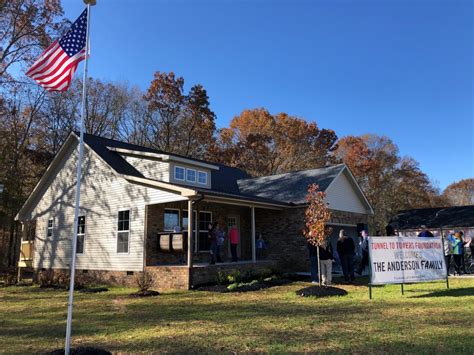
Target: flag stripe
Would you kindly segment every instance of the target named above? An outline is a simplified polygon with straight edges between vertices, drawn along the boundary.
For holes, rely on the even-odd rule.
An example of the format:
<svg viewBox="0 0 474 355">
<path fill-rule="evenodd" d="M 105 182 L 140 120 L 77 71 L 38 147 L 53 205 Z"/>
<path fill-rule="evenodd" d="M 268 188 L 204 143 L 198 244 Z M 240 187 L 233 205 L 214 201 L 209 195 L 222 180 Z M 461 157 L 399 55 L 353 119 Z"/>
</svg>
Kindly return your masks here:
<svg viewBox="0 0 474 355">
<path fill-rule="evenodd" d="M 43 82 L 45 80 L 51 80 L 52 77 L 57 76 L 57 72 L 62 72 L 65 65 L 67 65 L 78 58 L 78 55 L 74 55 L 76 56 L 69 58 L 65 53 L 62 59 L 57 61 L 55 65 L 46 72 L 42 75 L 38 75 L 34 77 L 33 77 L 35 81 L 39 82 Z"/>
<path fill-rule="evenodd" d="M 55 57 L 45 63 L 45 67 L 38 70 L 34 73 L 33 73 L 29 76 L 35 80 L 41 80 L 42 77 L 46 77 L 50 75 L 50 73 L 54 71 L 60 64 L 69 59 L 69 58 L 66 53 L 65 53 L 60 49 L 59 48 L 57 56 L 55 53 Z"/>
<path fill-rule="evenodd" d="M 59 47 L 59 44 L 57 40 L 53 42 L 35 62 L 30 68 L 27 72 L 26 75 L 30 75 L 32 71 L 39 67 L 43 62 L 49 58 L 49 55 Z"/>
<path fill-rule="evenodd" d="M 34 67 L 31 68 L 27 74 L 27 75 L 31 77 L 35 75 L 35 74 L 47 69 L 54 61 L 57 57 L 63 53 L 63 52 L 60 46 L 58 45 L 53 52 L 52 50 L 49 55 L 37 66 L 33 68 Z"/>
<path fill-rule="evenodd" d="M 62 67 L 62 68 L 53 75 L 43 80 L 35 80 L 36 82 L 44 87 L 53 87 L 57 86 L 57 82 L 58 78 L 63 78 L 65 74 L 68 74 L 73 66 L 74 66 L 76 62 L 76 58 L 70 58 Z M 83 53 L 78 53 L 77 57 L 83 56 Z"/>
</svg>

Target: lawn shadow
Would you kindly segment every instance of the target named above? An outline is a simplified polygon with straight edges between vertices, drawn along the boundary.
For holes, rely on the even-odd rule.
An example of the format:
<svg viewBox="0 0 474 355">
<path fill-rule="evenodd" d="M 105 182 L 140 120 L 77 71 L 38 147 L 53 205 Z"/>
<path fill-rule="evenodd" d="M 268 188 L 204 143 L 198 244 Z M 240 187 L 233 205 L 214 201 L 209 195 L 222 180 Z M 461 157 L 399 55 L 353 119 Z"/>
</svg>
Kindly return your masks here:
<svg viewBox="0 0 474 355">
<path fill-rule="evenodd" d="M 474 287 L 467 287 L 469 288 L 464 288 L 448 289 L 436 291 L 425 294 L 414 296 L 408 297 L 411 298 L 419 298 L 440 297 L 457 297 L 474 296 Z"/>
</svg>

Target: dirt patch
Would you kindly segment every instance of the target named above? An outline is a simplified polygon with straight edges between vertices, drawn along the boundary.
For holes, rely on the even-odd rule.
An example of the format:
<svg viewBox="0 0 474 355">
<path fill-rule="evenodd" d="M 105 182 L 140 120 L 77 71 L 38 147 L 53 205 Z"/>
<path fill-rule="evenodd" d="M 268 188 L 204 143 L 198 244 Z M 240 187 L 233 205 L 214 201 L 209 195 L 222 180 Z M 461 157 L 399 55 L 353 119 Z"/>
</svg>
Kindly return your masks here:
<svg viewBox="0 0 474 355">
<path fill-rule="evenodd" d="M 84 288 L 80 290 L 79 291 L 79 292 L 86 293 L 93 293 L 108 292 L 109 290 L 108 288 L 104 287 L 86 287 L 88 288 Z"/>
<path fill-rule="evenodd" d="M 279 280 L 264 281 L 253 283 L 249 283 L 247 284 L 243 283 L 242 286 L 234 287 L 229 287 L 229 285 L 205 285 L 197 287 L 196 290 L 201 291 L 205 291 L 222 293 L 237 292 L 239 293 L 244 292 L 257 291 L 263 289 L 272 288 L 270 287 L 285 285 L 291 283 L 292 281 L 288 279 L 277 279 Z"/>
<path fill-rule="evenodd" d="M 112 353 L 108 351 L 100 348 L 90 347 L 80 347 L 76 348 L 71 348 L 70 354 L 75 355 L 108 355 Z M 58 349 L 48 353 L 46 354 L 51 355 L 61 355 L 65 354 L 65 350 L 63 349 Z"/>
<path fill-rule="evenodd" d="M 130 294 L 130 297 L 134 298 L 149 297 L 158 296 L 160 293 L 157 291 L 156 291 L 149 290 L 141 292 L 141 291 L 134 293 Z"/>
<path fill-rule="evenodd" d="M 348 294 L 346 290 L 336 287 L 329 286 L 329 287 L 310 286 L 296 291 L 297 296 L 308 297 L 323 297 L 340 296 L 344 296 Z"/>
</svg>

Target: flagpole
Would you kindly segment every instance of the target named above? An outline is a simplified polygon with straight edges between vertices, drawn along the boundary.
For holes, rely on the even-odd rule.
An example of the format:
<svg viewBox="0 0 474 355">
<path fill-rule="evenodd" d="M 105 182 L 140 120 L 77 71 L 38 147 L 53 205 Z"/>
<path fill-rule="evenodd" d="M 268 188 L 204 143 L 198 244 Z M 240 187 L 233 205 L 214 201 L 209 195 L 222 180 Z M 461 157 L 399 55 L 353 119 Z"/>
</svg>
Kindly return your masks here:
<svg viewBox="0 0 474 355">
<path fill-rule="evenodd" d="M 72 247 L 72 258 L 70 274 L 70 280 L 68 306 L 67 323 L 66 331 L 65 350 L 66 355 L 70 355 L 70 348 L 72 325 L 72 316 L 73 306 L 75 275 L 77 240 L 77 233 L 79 212 L 80 200 L 80 192 L 82 172 L 82 165 L 84 146 L 84 121 L 86 98 L 86 88 L 88 64 L 89 48 L 90 6 L 88 2 L 87 7 L 87 22 L 86 35 L 85 56 L 83 78 L 82 98 L 81 111 L 80 130 L 79 153 L 77 165 L 76 186 L 76 191 L 73 234 Z"/>
</svg>

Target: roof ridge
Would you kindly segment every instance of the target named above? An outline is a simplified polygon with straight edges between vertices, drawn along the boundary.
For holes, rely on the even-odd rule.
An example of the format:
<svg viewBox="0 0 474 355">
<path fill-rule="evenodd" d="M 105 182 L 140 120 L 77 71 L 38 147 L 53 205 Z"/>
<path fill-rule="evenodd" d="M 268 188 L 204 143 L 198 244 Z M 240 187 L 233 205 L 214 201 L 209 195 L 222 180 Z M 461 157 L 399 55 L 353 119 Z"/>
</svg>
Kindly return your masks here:
<svg viewBox="0 0 474 355">
<path fill-rule="evenodd" d="M 239 179 L 239 181 L 248 180 L 263 179 L 261 178 L 272 177 L 281 176 L 303 172 L 309 171 L 320 170 L 328 168 L 334 168 L 342 166 L 345 166 L 345 163 L 338 163 L 340 164 L 328 165 L 323 167 L 306 169 L 302 169 L 288 172 L 284 173 L 275 174 L 249 178 L 243 179 Z"/>
<path fill-rule="evenodd" d="M 248 175 L 245 171 L 239 168 L 226 165 L 222 163 L 191 157 L 180 154 L 165 151 L 158 149 L 136 144 L 111 138 L 109 138 L 98 135 L 87 133 L 83 134 L 92 138 L 96 138 L 104 141 L 108 141 L 126 145 L 133 147 L 144 149 L 150 152 L 161 154 L 165 154 L 173 156 L 187 159 L 195 161 L 200 162 L 217 165 L 221 167 L 226 167 L 226 168 L 238 170 L 247 174 Z M 79 132 L 73 131 L 76 136 L 79 136 Z"/>
</svg>

